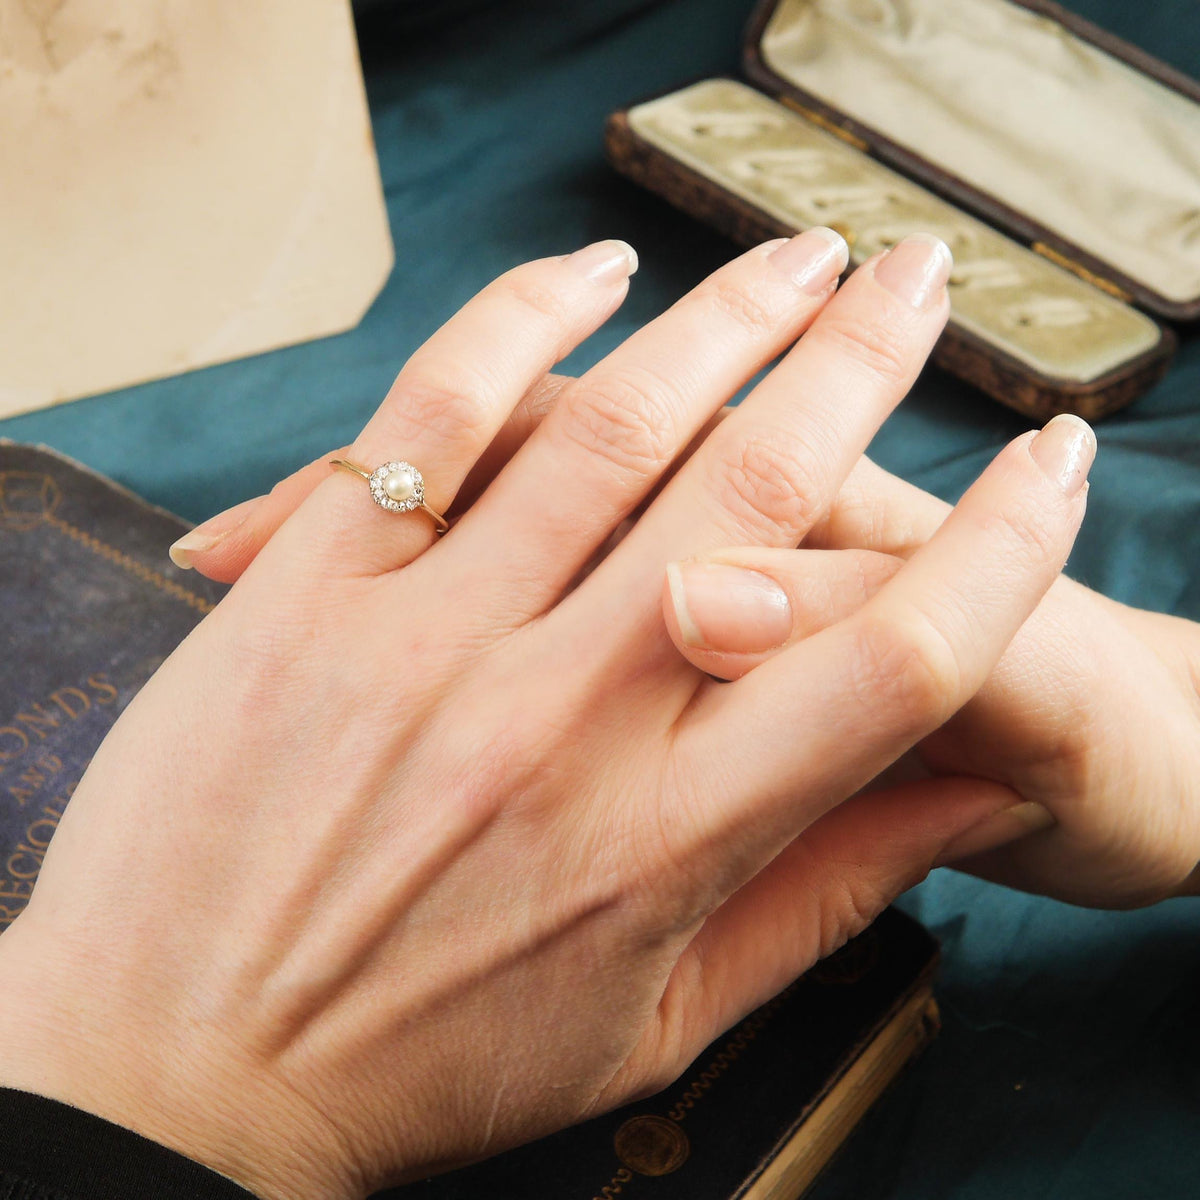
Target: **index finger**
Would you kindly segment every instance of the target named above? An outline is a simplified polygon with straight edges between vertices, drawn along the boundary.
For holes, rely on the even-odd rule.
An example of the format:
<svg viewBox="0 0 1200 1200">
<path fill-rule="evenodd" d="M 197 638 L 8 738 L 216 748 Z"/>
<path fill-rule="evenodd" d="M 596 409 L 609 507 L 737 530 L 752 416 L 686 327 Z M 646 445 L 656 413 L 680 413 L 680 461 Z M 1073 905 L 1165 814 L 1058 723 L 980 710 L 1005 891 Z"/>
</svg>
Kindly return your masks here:
<svg viewBox="0 0 1200 1200">
<path fill-rule="evenodd" d="M 691 779 L 687 814 L 664 814 L 662 828 L 681 828 L 719 854 L 738 838 L 754 861 L 765 861 L 819 816 L 866 783 L 965 704 L 981 685 L 1064 565 L 1085 511 L 1087 474 L 1096 450 L 1091 428 L 1074 416 L 1059 416 L 1041 432 L 1025 434 L 1002 451 L 926 545 L 857 613 L 781 653 L 734 684 L 708 686 L 680 721 L 677 749 Z"/>
<path fill-rule="evenodd" d="M 870 550 L 907 559 L 935 533 L 952 509 L 951 505 L 885 470 L 864 455 L 858 461 L 844 482 L 832 504 L 805 536 L 804 546 L 825 549 L 856 548 Z"/>
</svg>

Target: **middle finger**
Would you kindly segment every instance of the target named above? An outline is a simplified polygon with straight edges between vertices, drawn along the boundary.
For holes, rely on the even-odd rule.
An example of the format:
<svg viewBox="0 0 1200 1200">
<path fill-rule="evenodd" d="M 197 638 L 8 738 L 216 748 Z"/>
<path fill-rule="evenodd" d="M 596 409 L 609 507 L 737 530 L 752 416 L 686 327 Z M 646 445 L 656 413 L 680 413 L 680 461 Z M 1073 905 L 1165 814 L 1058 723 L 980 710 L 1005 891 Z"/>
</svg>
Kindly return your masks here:
<svg viewBox="0 0 1200 1200">
<path fill-rule="evenodd" d="M 814 229 L 785 242 L 767 243 L 733 260 L 565 389 L 552 413 L 454 531 L 455 548 L 472 567 L 474 578 L 487 580 L 515 624 L 550 607 L 620 523 L 642 501 L 705 422 L 750 377 L 790 344 L 812 321 L 833 292 L 849 255 L 844 239 L 829 230 Z"/>
</svg>

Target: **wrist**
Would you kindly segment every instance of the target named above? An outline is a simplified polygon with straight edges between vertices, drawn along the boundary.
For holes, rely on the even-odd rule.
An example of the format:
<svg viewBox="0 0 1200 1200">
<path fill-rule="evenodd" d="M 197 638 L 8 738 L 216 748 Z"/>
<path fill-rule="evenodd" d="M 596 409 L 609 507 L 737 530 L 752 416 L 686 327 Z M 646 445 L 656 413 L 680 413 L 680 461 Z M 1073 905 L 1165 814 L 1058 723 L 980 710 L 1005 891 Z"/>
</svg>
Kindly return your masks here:
<svg viewBox="0 0 1200 1200">
<path fill-rule="evenodd" d="M 40 955 L 30 955 L 25 913 L 0 939 L 0 978 L 5 979 L 5 1000 L 0 1009 L 0 1087 L 43 1096 L 113 1123 L 221 1175 L 262 1200 L 353 1200 L 367 1189 L 355 1186 L 337 1151 L 341 1149 L 332 1126 L 273 1078 L 273 1072 L 247 1059 L 207 1022 L 189 1021 L 182 1011 L 171 1021 L 144 1000 L 133 1002 L 118 989 L 69 967 L 69 953 L 59 968 L 48 967 Z M 54 945 L 57 957 L 61 942 L 40 936 L 36 946 Z"/>
</svg>

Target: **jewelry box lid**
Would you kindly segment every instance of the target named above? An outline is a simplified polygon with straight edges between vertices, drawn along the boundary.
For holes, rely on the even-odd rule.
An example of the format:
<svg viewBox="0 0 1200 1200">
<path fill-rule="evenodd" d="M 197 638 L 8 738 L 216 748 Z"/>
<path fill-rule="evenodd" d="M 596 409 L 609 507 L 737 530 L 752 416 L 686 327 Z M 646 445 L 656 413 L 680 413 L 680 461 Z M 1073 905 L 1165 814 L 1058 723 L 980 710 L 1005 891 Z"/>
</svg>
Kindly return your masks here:
<svg viewBox="0 0 1200 1200">
<path fill-rule="evenodd" d="M 1200 83 L 1048 0 L 763 0 L 751 19 L 745 48 L 744 67 L 752 82 L 824 128 L 1017 238 L 1111 294 L 1130 299 L 1159 316 L 1181 320 L 1200 319 Z"/>
</svg>

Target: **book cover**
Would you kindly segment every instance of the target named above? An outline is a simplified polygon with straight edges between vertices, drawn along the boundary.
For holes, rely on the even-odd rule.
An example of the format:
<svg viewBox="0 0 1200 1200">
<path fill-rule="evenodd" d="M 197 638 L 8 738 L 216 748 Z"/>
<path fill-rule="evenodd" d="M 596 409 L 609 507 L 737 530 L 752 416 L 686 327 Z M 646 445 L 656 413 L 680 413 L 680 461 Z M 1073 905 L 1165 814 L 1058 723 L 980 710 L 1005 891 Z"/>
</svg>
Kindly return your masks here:
<svg viewBox="0 0 1200 1200">
<path fill-rule="evenodd" d="M 378 1195 L 378 1200 L 757 1200 L 793 1200 L 809 1185 L 875 1098 L 936 1032 L 936 1010 L 930 991 L 937 946 L 921 925 L 890 909 L 869 929 L 711 1045 L 673 1086 L 656 1096 L 472 1167 Z M 32 890 L 43 856 L 73 790 L 108 728 L 155 669 L 228 589 L 171 565 L 165 550 L 188 526 L 53 450 L 0 441 L 0 846 L 0 933 L 18 916 Z"/>
<path fill-rule="evenodd" d="M 189 527 L 182 520 L 150 506 L 103 477 L 47 449 L 0 442 L 0 932 L 10 924 L 25 905 L 48 844 L 70 796 L 103 736 L 149 676 L 227 589 L 171 565 L 166 548 Z"/>
</svg>

